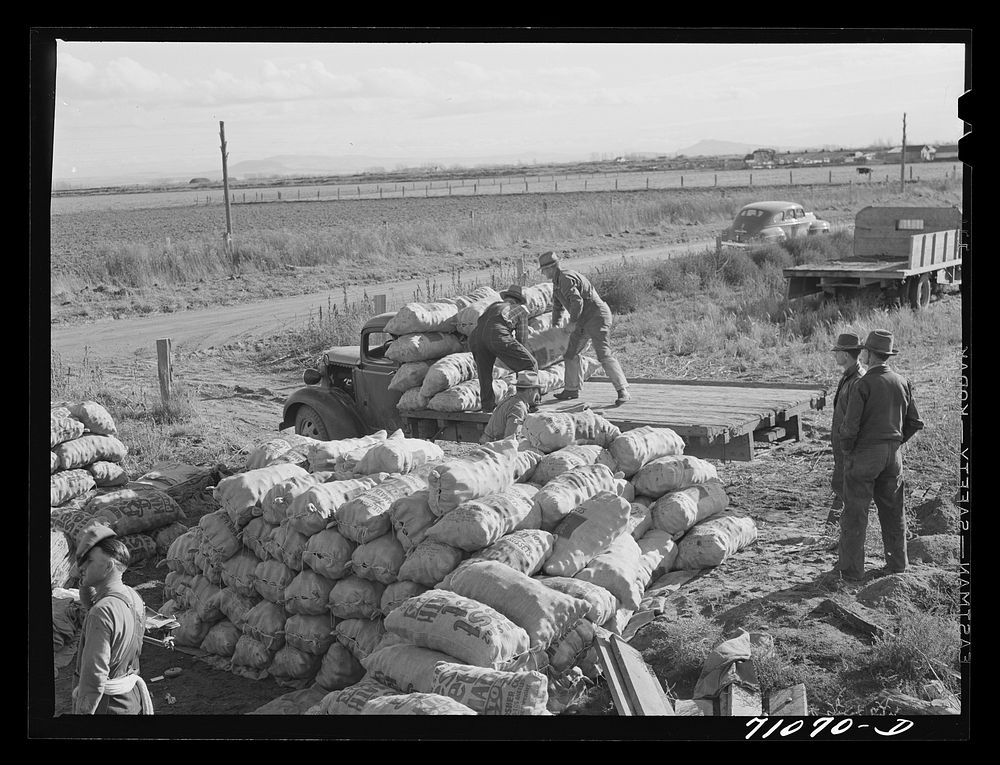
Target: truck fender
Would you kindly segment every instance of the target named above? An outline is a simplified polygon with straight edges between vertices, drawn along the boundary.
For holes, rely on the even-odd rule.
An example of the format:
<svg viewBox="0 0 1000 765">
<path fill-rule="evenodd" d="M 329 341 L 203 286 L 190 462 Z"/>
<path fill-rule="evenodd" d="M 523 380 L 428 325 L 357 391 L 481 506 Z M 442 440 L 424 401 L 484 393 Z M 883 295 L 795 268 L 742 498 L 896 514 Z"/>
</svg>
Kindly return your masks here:
<svg viewBox="0 0 1000 765">
<path fill-rule="evenodd" d="M 358 414 L 353 400 L 344 392 L 336 388 L 326 389 L 309 387 L 301 388 L 290 395 L 284 405 L 283 417 L 279 429 L 294 427 L 297 409 L 303 405 L 308 405 L 320 415 L 332 440 L 361 436 L 367 434 L 367 428 Z"/>
</svg>

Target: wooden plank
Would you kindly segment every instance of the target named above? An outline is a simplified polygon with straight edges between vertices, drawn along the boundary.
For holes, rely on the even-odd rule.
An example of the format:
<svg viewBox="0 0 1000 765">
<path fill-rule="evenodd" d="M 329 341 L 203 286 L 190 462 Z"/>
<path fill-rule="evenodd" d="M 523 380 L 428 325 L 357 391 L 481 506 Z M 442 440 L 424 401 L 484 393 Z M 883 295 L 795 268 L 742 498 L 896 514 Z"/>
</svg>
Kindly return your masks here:
<svg viewBox="0 0 1000 765">
<path fill-rule="evenodd" d="M 826 599 L 813 609 L 813 613 L 832 615 L 848 624 L 853 628 L 872 637 L 883 636 L 887 633 L 884 628 L 865 618 L 862 614 L 855 610 L 842 605 L 831 599 Z"/>
<path fill-rule="evenodd" d="M 761 693 L 738 682 L 732 682 L 725 687 L 719 695 L 719 716 L 748 717 L 759 717 L 763 714 L 763 710 Z"/>
<path fill-rule="evenodd" d="M 653 716 L 674 715 L 674 710 L 659 680 L 646 663 L 639 652 L 630 646 L 620 636 L 612 635 L 610 641 L 613 653 L 621 670 L 635 714 L 642 716 Z"/>
<path fill-rule="evenodd" d="M 798 383 L 770 383 L 746 381 L 704 380 L 655 378 L 647 378 L 627 378 L 628 384 L 643 385 L 641 384 L 707 387 L 728 387 L 744 389 L 770 389 L 787 390 L 791 392 L 797 392 L 803 390 L 821 390 L 825 393 L 827 389 L 823 386 Z M 603 382 L 610 383 L 609 378 L 599 377 L 590 378 L 587 382 Z"/>
<path fill-rule="evenodd" d="M 773 692 L 768 696 L 768 707 L 765 713 L 769 716 L 781 717 L 794 716 L 808 716 L 808 711 L 805 685 L 800 683 L 790 687 Z"/>
<path fill-rule="evenodd" d="M 599 661 L 606 677 L 612 698 L 619 715 L 626 716 L 634 716 L 635 713 L 630 705 L 619 669 L 612 655 L 610 644 L 605 637 L 597 637 L 595 641 Z"/>
<path fill-rule="evenodd" d="M 711 700 L 705 699 L 679 699 L 674 701 L 674 710 L 676 716 L 715 716 L 714 706 Z"/>
<path fill-rule="evenodd" d="M 785 437 L 785 429 L 780 427 L 772 427 L 764 430 L 758 430 L 754 432 L 754 441 L 757 442 L 771 443 Z"/>
</svg>

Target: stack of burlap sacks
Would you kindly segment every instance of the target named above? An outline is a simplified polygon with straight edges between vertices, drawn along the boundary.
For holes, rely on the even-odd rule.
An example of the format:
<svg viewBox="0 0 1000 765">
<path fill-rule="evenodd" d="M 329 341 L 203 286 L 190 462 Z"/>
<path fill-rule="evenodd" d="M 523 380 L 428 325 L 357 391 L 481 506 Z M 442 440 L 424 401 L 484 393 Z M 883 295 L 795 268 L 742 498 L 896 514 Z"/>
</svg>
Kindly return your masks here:
<svg viewBox="0 0 1000 765">
<path fill-rule="evenodd" d="M 256 467 L 220 481 L 214 490 L 221 508 L 175 542 L 167 556 L 166 607 L 182 623 L 174 641 L 203 649 L 220 666 L 247 677 L 270 677 L 295 690 L 259 713 L 362 714 L 550 714 L 560 711 L 563 692 L 597 676 L 595 637 L 602 629 L 620 633 L 641 604 L 644 590 L 657 575 L 682 566 L 716 565 L 756 537 L 751 521 L 722 513 L 729 501 L 711 463 L 682 455 L 683 441 L 669 429 L 640 428 L 624 433 L 592 411 L 575 414 L 529 416 L 524 441 L 511 439 L 477 447 L 462 458 L 446 458 L 436 444 L 382 431 L 361 438 L 322 442 L 305 439 L 293 450 L 272 441 L 257 450 Z"/>
<path fill-rule="evenodd" d="M 386 331 L 398 337 L 390 344 L 386 355 L 401 364 L 388 388 L 401 394 L 397 407 L 402 411 L 429 409 L 442 412 L 471 412 L 482 408 L 477 367 L 466 342 L 486 307 L 500 299 L 499 293 L 488 287 L 478 287 L 468 295 L 433 303 L 410 303 L 404 306 L 386 326 Z M 552 283 L 546 282 L 524 288 L 525 304 L 529 316 L 526 346 L 536 358 L 543 395 L 563 387 L 565 371 L 562 359 L 569 338 L 564 327 L 551 327 Z M 499 360 L 493 370 L 493 387 L 496 400 L 500 401 L 514 384 L 516 376 Z M 601 367 L 596 359 L 583 357 L 584 380 Z"/>
</svg>

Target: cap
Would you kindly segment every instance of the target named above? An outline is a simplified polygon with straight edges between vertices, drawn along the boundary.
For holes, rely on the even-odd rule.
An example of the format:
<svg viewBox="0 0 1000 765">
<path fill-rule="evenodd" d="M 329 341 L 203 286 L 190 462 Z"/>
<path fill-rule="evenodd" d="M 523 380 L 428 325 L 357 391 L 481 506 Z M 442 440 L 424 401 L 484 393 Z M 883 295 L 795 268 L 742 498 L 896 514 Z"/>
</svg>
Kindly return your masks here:
<svg viewBox="0 0 1000 765">
<path fill-rule="evenodd" d="M 81 531 L 76 550 L 76 555 L 77 565 L 79 565 L 96 544 L 104 539 L 117 536 L 116 532 L 109 527 L 99 522 L 95 522 L 87 526 Z"/>
</svg>

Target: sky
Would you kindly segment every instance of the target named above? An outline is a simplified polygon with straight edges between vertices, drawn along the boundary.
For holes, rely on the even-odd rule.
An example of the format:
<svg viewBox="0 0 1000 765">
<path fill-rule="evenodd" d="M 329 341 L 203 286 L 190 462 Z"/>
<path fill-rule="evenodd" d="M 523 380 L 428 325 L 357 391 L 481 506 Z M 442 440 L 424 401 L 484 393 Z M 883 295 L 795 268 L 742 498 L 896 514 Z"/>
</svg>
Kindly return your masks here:
<svg viewBox="0 0 1000 765">
<path fill-rule="evenodd" d="M 579 42 L 390 43 L 142 42 L 57 41 L 53 178 L 68 180 L 119 173 L 221 173 L 219 122 L 224 121 L 230 163 L 290 154 L 365 156 L 412 164 L 467 158 L 508 157 L 528 162 L 644 152 L 670 154 L 706 138 L 775 147 L 868 146 L 878 142 L 900 144 L 903 112 L 907 113 L 907 143 L 955 142 L 962 135 L 963 123 L 957 118 L 957 99 L 964 91 L 964 45 L 944 42 L 790 44 Z"/>
</svg>

